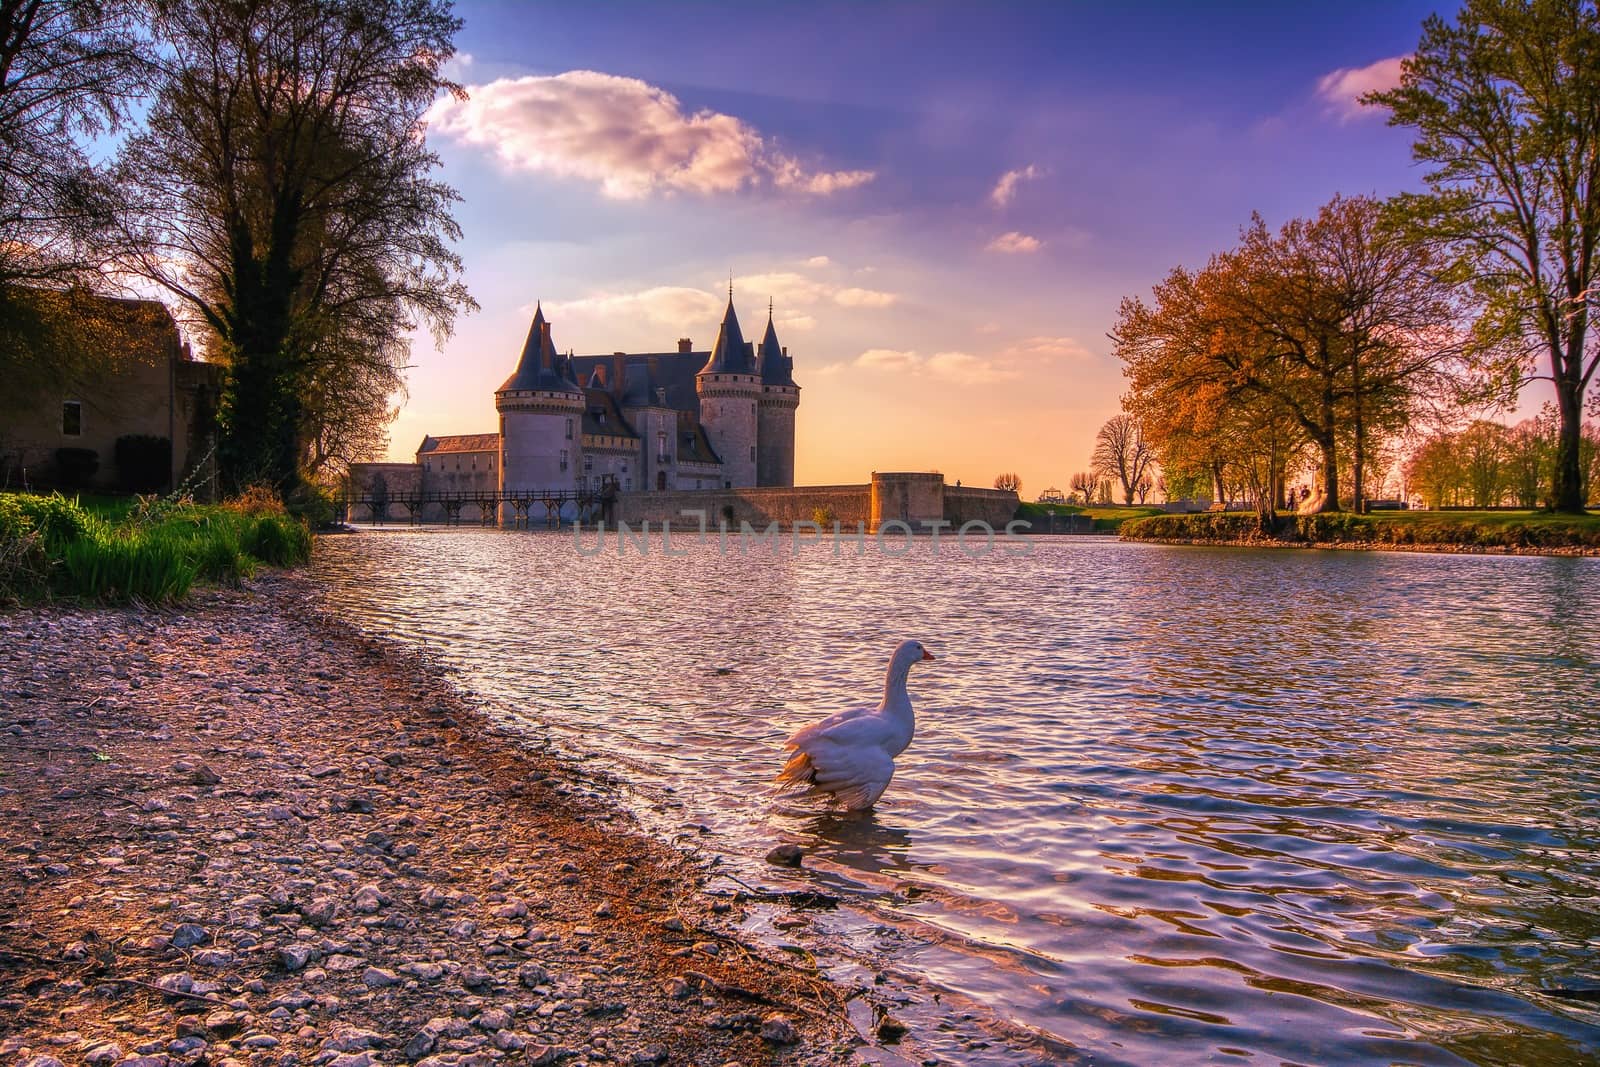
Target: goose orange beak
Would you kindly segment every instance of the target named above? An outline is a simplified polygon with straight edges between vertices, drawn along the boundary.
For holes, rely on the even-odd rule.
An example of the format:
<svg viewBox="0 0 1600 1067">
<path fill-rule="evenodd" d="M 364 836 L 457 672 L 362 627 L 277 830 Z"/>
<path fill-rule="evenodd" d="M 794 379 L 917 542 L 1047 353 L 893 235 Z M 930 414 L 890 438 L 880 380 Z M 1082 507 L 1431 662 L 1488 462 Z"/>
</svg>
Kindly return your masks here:
<svg viewBox="0 0 1600 1067">
<path fill-rule="evenodd" d="M 925 649 L 924 648 L 922 659 L 925 661 L 930 660 L 934 660 L 937 658 Z"/>
</svg>

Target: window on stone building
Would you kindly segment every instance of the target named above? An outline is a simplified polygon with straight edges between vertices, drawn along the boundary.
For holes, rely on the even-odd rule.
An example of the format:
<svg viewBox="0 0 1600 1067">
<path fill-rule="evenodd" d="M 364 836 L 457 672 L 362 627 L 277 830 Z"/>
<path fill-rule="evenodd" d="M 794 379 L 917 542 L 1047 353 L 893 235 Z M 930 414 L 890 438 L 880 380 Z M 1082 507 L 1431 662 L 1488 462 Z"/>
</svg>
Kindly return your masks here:
<svg viewBox="0 0 1600 1067">
<path fill-rule="evenodd" d="M 569 441 L 573 436 L 573 421 L 570 417 L 566 419 L 565 426 L 565 436 Z"/>
<path fill-rule="evenodd" d="M 753 444 L 750 448 L 750 459 L 753 463 L 756 459 L 756 448 Z"/>
<path fill-rule="evenodd" d="M 561 450 L 560 455 L 560 469 L 564 471 L 568 469 L 569 457 L 568 450 Z"/>
<path fill-rule="evenodd" d="M 82 404 L 78 401 L 65 401 L 62 406 L 62 434 L 66 436 L 82 436 Z"/>
<path fill-rule="evenodd" d="M 630 491 L 631 491 L 631 477 L 624 479 L 624 489 Z"/>
</svg>

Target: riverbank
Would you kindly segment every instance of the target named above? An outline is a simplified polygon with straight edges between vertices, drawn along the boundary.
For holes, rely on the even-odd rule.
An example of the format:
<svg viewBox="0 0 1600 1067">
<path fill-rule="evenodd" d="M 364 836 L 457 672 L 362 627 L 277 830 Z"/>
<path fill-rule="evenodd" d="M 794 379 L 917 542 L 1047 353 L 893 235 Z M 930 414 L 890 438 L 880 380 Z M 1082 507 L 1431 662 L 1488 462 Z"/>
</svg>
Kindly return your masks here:
<svg viewBox="0 0 1600 1067">
<path fill-rule="evenodd" d="M 1360 515 L 1338 513 L 1280 517 L 1274 526 L 1264 528 L 1257 514 L 1240 512 L 1162 515 L 1125 522 L 1120 531 L 1124 540 L 1169 544 L 1493 554 L 1572 556 L 1600 556 L 1600 514 L 1568 516 L 1526 511 L 1477 512 L 1389 512 Z"/>
<path fill-rule="evenodd" d="M 845 1016 L 844 994 L 797 959 L 744 942 L 733 932 L 745 904 L 708 888 L 706 865 L 644 834 L 561 760 L 527 750 L 491 727 L 425 664 L 389 643 L 364 638 L 317 609 L 304 579 L 272 574 L 245 591 L 203 591 L 180 611 L 38 608 L 0 615 L 0 833 L 12 860 L 0 878 L 0 1056 L 10 1063 L 148 1066 L 407 1062 L 474 1067 L 513 1063 L 851 1063 L 856 1037 Z"/>
</svg>

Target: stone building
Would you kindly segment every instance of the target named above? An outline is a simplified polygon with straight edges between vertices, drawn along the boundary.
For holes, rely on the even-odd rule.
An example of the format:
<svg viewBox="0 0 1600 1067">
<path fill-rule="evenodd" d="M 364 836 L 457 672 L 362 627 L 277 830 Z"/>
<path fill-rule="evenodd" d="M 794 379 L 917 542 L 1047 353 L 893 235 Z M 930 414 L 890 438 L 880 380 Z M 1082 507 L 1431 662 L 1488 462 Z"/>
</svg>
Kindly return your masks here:
<svg viewBox="0 0 1600 1067">
<path fill-rule="evenodd" d="M 688 338 L 678 340 L 676 351 L 577 356 L 557 350 L 541 306 L 537 308 L 514 371 L 495 392 L 498 432 L 425 438 L 416 453 L 416 484 L 422 494 L 597 492 L 612 485 L 617 493 L 793 486 L 798 387 L 793 379 L 792 361 L 778 339 L 771 312 L 760 347 L 744 339 L 731 295 L 712 350 L 696 350 Z M 357 464 L 351 470 L 358 494 L 381 465 Z M 386 485 L 395 480 L 392 465 L 383 465 Z M 438 507 L 423 516 L 437 518 Z"/>
<path fill-rule="evenodd" d="M 203 494 L 213 489 L 215 420 L 225 368 L 193 359 L 169 310 L 158 301 L 94 297 L 74 314 L 99 350 L 85 364 L 91 369 L 42 396 L 29 396 L 24 403 L 0 394 L 0 487 L 127 488 L 130 472 L 118 470 L 117 441 L 131 436 L 169 442 L 171 455 L 158 490 L 184 483 Z M 65 476 L 63 459 L 94 469 L 80 480 Z"/>
</svg>

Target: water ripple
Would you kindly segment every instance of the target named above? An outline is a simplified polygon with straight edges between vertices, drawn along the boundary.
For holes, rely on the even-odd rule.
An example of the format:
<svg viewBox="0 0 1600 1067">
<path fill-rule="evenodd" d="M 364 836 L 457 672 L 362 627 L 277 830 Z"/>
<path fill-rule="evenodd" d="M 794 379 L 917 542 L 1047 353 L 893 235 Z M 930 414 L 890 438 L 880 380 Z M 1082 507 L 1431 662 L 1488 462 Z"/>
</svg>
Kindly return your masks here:
<svg viewBox="0 0 1600 1067">
<path fill-rule="evenodd" d="M 1600 563 L 1590 560 L 1166 549 L 1098 540 L 1040 539 L 1031 556 L 973 559 L 923 546 L 902 559 L 810 548 L 798 556 L 691 546 L 688 557 L 578 556 L 568 536 L 466 530 L 324 539 L 316 565 L 336 606 L 360 623 L 426 647 L 531 736 L 557 736 L 660 788 L 733 851 L 758 852 L 780 838 L 808 846 L 817 880 L 859 897 L 892 923 L 865 934 L 895 964 L 1102 1063 L 1223 1062 L 1256 1058 L 1315 1063 L 1562 1064 L 1600 1061 L 1600 1011 L 1544 990 L 1600 984 L 1600 762 L 1600 637 Z M 913 677 L 920 731 L 882 805 L 868 818 L 839 818 L 766 791 L 784 735 L 818 716 L 874 698 L 887 650 L 902 636 L 923 638 L 941 659 Z"/>
</svg>

